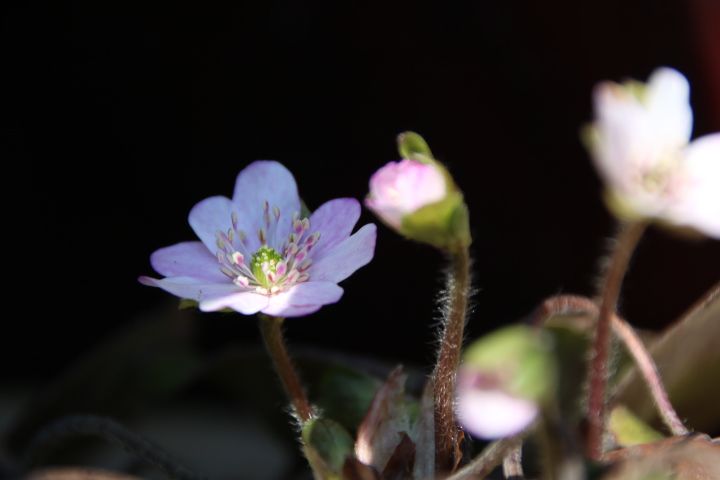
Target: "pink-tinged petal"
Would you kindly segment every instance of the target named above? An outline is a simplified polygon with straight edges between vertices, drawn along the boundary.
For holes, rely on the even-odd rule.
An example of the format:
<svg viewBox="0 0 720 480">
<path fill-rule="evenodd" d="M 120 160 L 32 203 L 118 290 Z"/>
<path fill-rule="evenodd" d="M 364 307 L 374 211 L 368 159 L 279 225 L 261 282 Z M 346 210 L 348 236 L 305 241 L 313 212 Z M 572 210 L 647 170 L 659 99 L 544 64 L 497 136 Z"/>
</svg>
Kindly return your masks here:
<svg viewBox="0 0 720 480">
<path fill-rule="evenodd" d="M 684 194 L 667 212 L 668 220 L 677 224 L 690 226 L 707 235 L 716 238 L 720 238 L 720 132 L 698 138 L 685 149 L 683 167 L 686 178 L 684 188 Z"/>
<path fill-rule="evenodd" d="M 204 244 L 200 242 L 184 242 L 159 249 L 152 254 L 150 260 L 153 268 L 160 274 L 167 277 L 192 277 L 215 283 L 223 283 L 228 282 L 228 278 L 220 271 L 219 265 L 216 257 L 210 253 Z"/>
<path fill-rule="evenodd" d="M 373 224 L 367 224 L 351 236 L 334 247 L 321 258 L 313 263 L 309 270 L 311 281 L 322 281 L 339 282 L 350 276 L 355 271 L 370 262 L 374 255 L 377 227 Z"/>
<path fill-rule="evenodd" d="M 209 298 L 200 302 L 200 309 L 203 311 L 215 311 L 227 308 L 232 309 L 242 314 L 249 315 L 254 314 L 267 307 L 269 300 L 268 296 L 249 291 L 232 294 L 228 296 L 219 296 L 215 298 Z"/>
<path fill-rule="evenodd" d="M 232 202 L 228 198 L 221 196 L 215 196 L 203 200 L 198 203 L 191 209 L 188 220 L 190 225 L 196 234 L 212 254 L 218 251 L 216 234 L 219 232 L 226 232 L 232 225 L 231 219 L 233 207 Z"/>
<path fill-rule="evenodd" d="M 341 242 L 349 237 L 360 216 L 361 209 L 358 200 L 351 198 L 338 198 L 327 202 L 322 205 L 314 212 L 310 218 L 310 233 L 320 232 L 319 242 L 313 248 L 313 259 L 320 259 L 323 255 Z"/>
<path fill-rule="evenodd" d="M 663 67 L 654 71 L 648 81 L 645 101 L 649 115 L 652 119 L 653 127 L 657 133 L 664 141 L 680 146 L 687 144 L 692 133 L 693 116 L 689 101 L 690 88 L 687 79 L 679 72 L 671 68 Z"/>
<path fill-rule="evenodd" d="M 365 204 L 388 225 L 396 229 L 401 227 L 403 217 L 416 211 L 425 206 L 442 200 L 447 195 L 447 188 L 445 176 L 435 165 L 423 163 L 408 159 L 404 159 L 398 162 L 389 162 L 373 174 L 369 183 L 370 191 Z"/>
<path fill-rule="evenodd" d="M 300 213 L 301 209 L 297 186 L 294 178 L 290 171 L 280 163 L 273 161 L 255 161 L 240 172 L 236 181 L 233 198 L 234 207 L 238 210 L 239 217 L 244 218 L 249 225 L 247 234 L 250 239 L 254 239 L 259 229 L 264 227 L 263 209 L 266 201 L 268 203 L 271 217 L 276 206 L 281 216 L 274 239 L 270 239 L 273 247 L 278 248 L 290 232 L 291 220 L 293 213 Z"/>
<path fill-rule="evenodd" d="M 242 290 L 237 286 L 231 283 L 222 283 L 212 282 L 202 279 L 190 277 L 171 277 L 159 279 L 143 276 L 138 279 L 144 285 L 157 287 L 181 298 L 194 300 L 200 302 L 210 299 L 214 299 L 219 297 L 232 295 L 237 293 Z"/>
<path fill-rule="evenodd" d="M 457 401 L 457 411 L 458 419 L 465 429 L 475 436 L 485 439 L 493 439 L 511 436 L 520 432 L 530 425 L 537 415 L 539 410 L 537 404 L 528 400 L 512 396 L 499 390 L 490 390 L 472 389 L 459 393 Z"/>
<path fill-rule="evenodd" d="M 303 316 L 318 310 L 322 306 L 328 304 L 335 303 L 342 297 L 343 289 L 334 283 L 330 282 L 309 281 L 309 282 L 298 284 L 286 291 L 269 297 L 269 305 L 261 311 L 265 314 L 282 317 L 288 317 Z"/>
</svg>

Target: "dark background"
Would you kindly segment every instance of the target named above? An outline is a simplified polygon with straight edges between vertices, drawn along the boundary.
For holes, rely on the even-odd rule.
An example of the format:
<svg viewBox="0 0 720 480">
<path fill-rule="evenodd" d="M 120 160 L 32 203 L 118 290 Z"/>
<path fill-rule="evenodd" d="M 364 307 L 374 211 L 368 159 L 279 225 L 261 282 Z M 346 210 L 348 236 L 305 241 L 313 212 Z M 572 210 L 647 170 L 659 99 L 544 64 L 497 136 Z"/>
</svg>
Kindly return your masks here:
<svg viewBox="0 0 720 480">
<path fill-rule="evenodd" d="M 21 308 L 4 320 L 2 377 L 15 383 L 51 379 L 71 361 L 140 314 L 176 300 L 163 292 L 137 284 L 137 275 L 152 273 L 148 256 L 159 247 L 194 238 L 186 220 L 190 207 L 207 196 L 231 193 L 237 171 L 255 159 L 278 159 L 294 172 L 305 201 L 312 208 L 336 196 L 364 197 L 369 176 L 384 163 L 397 159 L 394 136 L 407 129 L 422 133 L 464 191 L 472 214 L 476 308 L 469 323 L 469 337 L 524 317 L 543 297 L 560 292 L 593 294 L 598 261 L 615 226 L 600 199 L 601 186 L 579 139 L 579 128 L 591 118 L 591 88 L 601 79 L 646 78 L 655 67 L 668 64 L 684 72 L 691 81 L 696 136 L 720 129 L 718 101 L 711 88 L 717 67 L 716 33 L 701 25 L 719 25 L 698 8 L 705 2 L 608 0 L 583 2 L 326 2 L 270 1 L 147 2 L 113 1 L 47 5 L 31 1 L 6 8 L 2 23 L 3 77 L 11 83 L 3 89 L 3 143 L 10 148 L 3 177 L 7 193 L 20 186 L 6 203 L 6 231 L 14 245 L 5 254 L 22 268 L 4 294 L 9 307 Z M 443 259 L 432 249 L 407 242 L 381 227 L 375 260 L 342 284 L 347 291 L 341 302 L 309 317 L 286 322 L 291 344 L 307 344 L 429 366 L 433 357 L 433 318 Z M 670 322 L 719 279 L 720 243 L 690 242 L 653 228 L 643 241 L 626 284 L 621 309 L 635 325 L 657 329 Z M 198 314 L 199 344 L 211 350 L 233 341 L 259 342 L 254 319 L 238 315 Z M 360 223 L 375 221 L 366 211 Z"/>
</svg>

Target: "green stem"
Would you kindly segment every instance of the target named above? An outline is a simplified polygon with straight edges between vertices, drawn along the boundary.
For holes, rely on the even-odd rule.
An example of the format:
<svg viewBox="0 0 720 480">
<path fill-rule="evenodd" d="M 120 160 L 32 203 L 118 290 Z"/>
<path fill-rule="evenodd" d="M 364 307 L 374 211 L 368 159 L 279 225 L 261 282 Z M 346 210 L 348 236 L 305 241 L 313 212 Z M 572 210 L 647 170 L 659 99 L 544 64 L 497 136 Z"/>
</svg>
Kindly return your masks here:
<svg viewBox="0 0 720 480">
<path fill-rule="evenodd" d="M 609 262 L 602 287 L 600 307 L 593 345 L 589 376 L 588 417 L 588 432 L 586 445 L 588 454 L 593 460 L 600 460 L 603 453 L 603 437 L 605 428 L 607 376 L 611 334 L 611 321 L 615 313 L 621 286 L 632 254 L 646 227 L 645 223 L 638 222 L 625 225 L 619 231 L 614 249 L 611 254 Z"/>
<path fill-rule="evenodd" d="M 460 458 L 456 458 L 459 450 L 460 433 L 455 419 L 454 402 L 456 375 L 459 364 L 467 312 L 470 287 L 470 260 L 468 247 L 460 247 L 452 253 L 452 262 L 446 288 L 447 302 L 444 308 L 444 320 L 437 361 L 433 375 L 436 472 L 453 471 Z"/>
<path fill-rule="evenodd" d="M 304 424 L 313 418 L 312 409 L 287 350 L 282 331 L 283 318 L 260 315 L 260 328 L 265 345 L 273 363 L 274 368 L 280 379 L 284 390 L 300 423 Z"/>
</svg>

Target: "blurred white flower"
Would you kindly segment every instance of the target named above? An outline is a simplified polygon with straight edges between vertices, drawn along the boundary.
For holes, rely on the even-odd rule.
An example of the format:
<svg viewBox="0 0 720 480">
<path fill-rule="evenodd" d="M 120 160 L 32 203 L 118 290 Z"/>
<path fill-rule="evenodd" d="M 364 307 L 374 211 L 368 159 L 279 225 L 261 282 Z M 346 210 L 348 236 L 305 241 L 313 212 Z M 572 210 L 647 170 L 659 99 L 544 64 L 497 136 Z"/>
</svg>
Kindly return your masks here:
<svg viewBox="0 0 720 480">
<path fill-rule="evenodd" d="M 651 219 L 682 227 L 689 227 L 716 238 L 720 238 L 720 133 L 704 136 L 689 143 L 692 128 L 693 116 L 689 101 L 689 84 L 682 74 L 670 68 L 660 68 L 652 74 L 647 84 L 632 81 L 621 84 L 607 81 L 598 85 L 594 92 L 595 120 L 589 131 L 589 146 L 596 166 L 606 185 L 606 200 L 613 213 L 622 219 Z"/>
</svg>

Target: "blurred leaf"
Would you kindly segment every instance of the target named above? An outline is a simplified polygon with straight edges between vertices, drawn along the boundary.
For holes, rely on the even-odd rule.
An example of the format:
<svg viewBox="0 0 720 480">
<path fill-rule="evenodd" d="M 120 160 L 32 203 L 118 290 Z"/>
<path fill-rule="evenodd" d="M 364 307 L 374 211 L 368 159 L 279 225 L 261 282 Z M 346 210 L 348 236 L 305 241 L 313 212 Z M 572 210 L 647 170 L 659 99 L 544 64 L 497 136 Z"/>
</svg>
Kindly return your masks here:
<svg viewBox="0 0 720 480">
<path fill-rule="evenodd" d="M 382 473 L 382 480 L 413 480 L 413 471 L 416 451 L 416 447 L 414 443 L 406 433 L 401 433 L 401 440 L 388 460 Z"/>
<path fill-rule="evenodd" d="M 617 406 L 610 412 L 608 429 L 614 437 L 616 443 L 620 446 L 625 447 L 654 442 L 663 438 L 661 434 L 647 425 L 633 414 L 630 410 L 623 406 Z"/>
<path fill-rule="evenodd" d="M 720 479 L 720 446 L 711 442 L 707 436 L 697 435 L 686 437 L 673 437 L 650 444 L 627 448 L 619 451 L 610 452 L 609 456 L 615 463 L 609 474 L 602 476 L 602 480 L 715 480 Z"/>
<path fill-rule="evenodd" d="M 386 464 L 403 438 L 401 434 L 410 432 L 410 415 L 405 395 L 405 383 L 406 377 L 400 365 L 391 372 L 386 381 L 377 392 L 367 413 L 358 429 L 355 452 L 359 460 L 380 470 L 384 469 Z"/>
<path fill-rule="evenodd" d="M 189 314 L 173 308 L 155 317 L 143 318 L 109 339 L 100 343 L 94 350 L 83 356 L 70 368 L 49 386 L 41 391 L 18 417 L 9 432 L 8 439 L 9 447 L 16 452 L 24 447 L 38 429 L 56 419 L 71 413 L 84 412 L 113 416 L 121 416 L 135 411 L 140 407 L 168 398 L 185 386 L 194 378 L 200 367 L 200 360 L 190 343 L 191 323 Z"/>
<path fill-rule="evenodd" d="M 307 422 L 302 429 L 302 438 L 305 445 L 305 452 L 314 467 L 324 470 L 321 478 L 325 478 L 330 474 L 338 479 L 347 458 L 353 456 L 353 439 L 341 425 L 331 419 L 319 418 Z"/>
<path fill-rule="evenodd" d="M 25 477 L 25 480 L 140 480 L 139 477 L 129 475 L 95 468 L 77 467 L 54 467 L 50 468 L 45 468 L 34 470 Z"/>
<path fill-rule="evenodd" d="M 380 476 L 374 468 L 364 464 L 356 458 L 352 457 L 348 457 L 344 465 L 342 471 L 342 480 L 380 480 Z"/>
<path fill-rule="evenodd" d="M 433 380 L 429 379 L 426 384 L 420 399 L 420 406 L 417 418 L 412 430 L 411 437 L 415 443 L 415 455 L 413 473 L 415 479 L 427 479 L 432 478 L 435 474 L 435 460 L 434 395 Z"/>
<path fill-rule="evenodd" d="M 378 379 L 369 375 L 347 367 L 338 365 L 328 365 L 321 376 L 317 385 L 310 388 L 314 401 L 328 417 L 335 419 L 350 431 L 355 431 L 363 419 L 371 404 L 374 397 L 382 382 Z"/>
<path fill-rule="evenodd" d="M 656 362 L 671 400 L 681 418 L 685 418 L 692 429 L 705 432 L 720 431 L 720 409 L 717 405 L 720 401 L 720 377 L 720 284 L 718 284 L 681 318 L 662 335 L 649 349 Z M 636 369 L 632 369 L 621 381 L 616 392 L 616 400 L 629 408 L 641 418 L 654 424 L 658 423 L 657 414 L 645 386 Z"/>
</svg>

